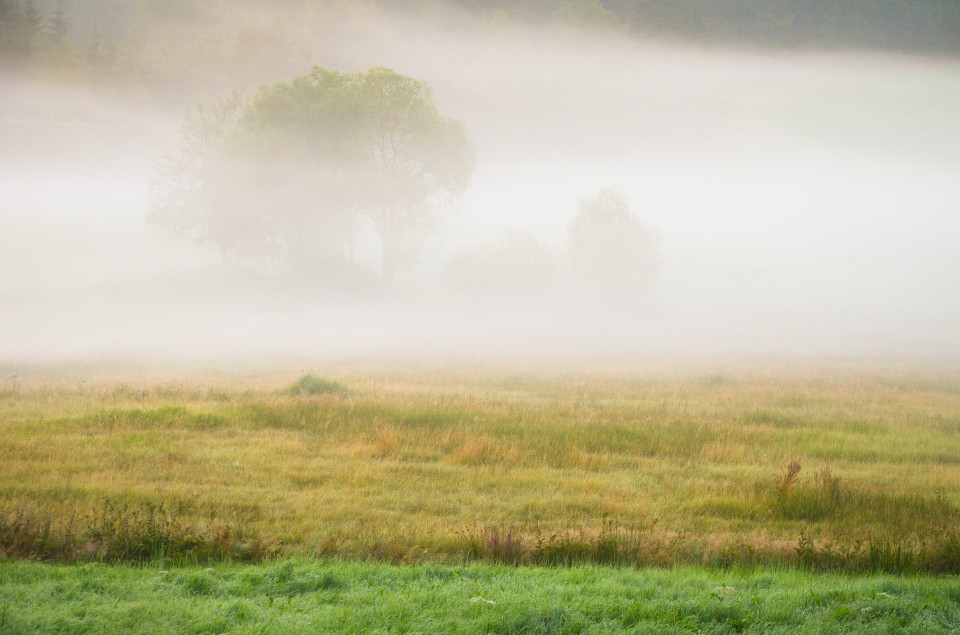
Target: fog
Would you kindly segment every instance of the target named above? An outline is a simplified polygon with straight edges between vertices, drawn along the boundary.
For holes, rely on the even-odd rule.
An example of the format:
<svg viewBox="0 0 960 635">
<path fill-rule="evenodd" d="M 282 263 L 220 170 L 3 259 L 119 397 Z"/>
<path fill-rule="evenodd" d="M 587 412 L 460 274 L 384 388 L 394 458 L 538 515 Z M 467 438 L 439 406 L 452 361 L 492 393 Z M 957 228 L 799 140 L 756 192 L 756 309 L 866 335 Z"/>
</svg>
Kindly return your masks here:
<svg viewBox="0 0 960 635">
<path fill-rule="evenodd" d="M 9 361 L 92 357 L 192 359 L 231 357 L 531 359 L 755 356 L 957 358 L 960 347 L 960 59 L 870 51 L 764 50 L 644 40 L 609 33 L 537 27 L 495 28 L 475 16 L 445 11 L 435 20 L 391 11 L 345 11 L 330 23 L 300 23 L 291 55 L 182 84 L 163 99 L 141 98 L 68 80 L 5 72 L 0 83 L 0 359 Z M 226 261 L 216 247 L 172 239 L 148 223 L 148 186 L 164 153 L 177 149 L 185 107 L 227 96 L 242 84 L 251 96 L 259 85 L 301 77 L 314 65 L 354 73 L 382 65 L 429 84 L 439 113 L 462 122 L 475 149 L 476 168 L 457 206 L 433 224 L 391 286 L 380 280 L 380 243 L 369 223 L 359 227 L 355 274 L 334 284 L 321 272 L 290 271 L 282 262 Z M 618 191 L 648 238 L 642 282 L 608 288 L 601 279 L 576 280 L 569 254 L 569 231 L 582 203 L 607 188 Z M 272 10 L 244 14 L 244 20 L 297 22 Z M 195 24 L 190 38 L 218 25 Z"/>
</svg>

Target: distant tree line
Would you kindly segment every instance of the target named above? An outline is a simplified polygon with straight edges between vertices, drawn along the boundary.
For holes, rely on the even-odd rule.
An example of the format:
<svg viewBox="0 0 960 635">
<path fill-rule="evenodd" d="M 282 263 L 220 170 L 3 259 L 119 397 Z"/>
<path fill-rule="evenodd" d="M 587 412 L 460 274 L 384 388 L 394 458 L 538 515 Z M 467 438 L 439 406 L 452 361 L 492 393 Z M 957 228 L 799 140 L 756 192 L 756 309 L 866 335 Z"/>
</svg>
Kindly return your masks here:
<svg viewBox="0 0 960 635">
<path fill-rule="evenodd" d="M 45 14 L 35 0 L 0 0 L 0 56 L 5 64 L 24 64 L 33 60 L 52 65 L 73 54 L 69 40 L 70 24 L 62 5 L 49 14 Z"/>
<path fill-rule="evenodd" d="M 702 43 L 783 48 L 858 48 L 955 55 L 960 54 L 960 2 L 956 0 L 510 0 L 359 0 L 350 4 L 335 0 L 286 0 L 282 3 L 227 3 L 187 0 L 0 0 L 0 65 L 7 72 L 20 70 L 114 83 L 128 87 L 147 87 L 158 94 L 224 94 L 240 77 L 260 83 L 276 76 L 278 68 L 302 68 L 316 61 L 315 38 L 303 34 L 324 33 L 342 14 L 369 15 L 401 9 L 423 18 L 449 16 L 448 7 L 457 7 L 495 26 L 502 25 L 555 25 L 568 29 L 616 30 L 637 37 L 668 38 Z"/>
<path fill-rule="evenodd" d="M 240 71 L 247 77 L 259 67 L 270 66 L 259 75 L 274 75 L 277 59 L 286 58 L 297 41 L 291 30 L 276 23 L 261 23 L 244 7 L 218 3 L 181 0 L 0 0 L 0 69 L 5 73 L 25 74 L 79 83 L 102 84 L 125 89 L 130 94 L 142 93 L 174 101 L 190 103 L 199 95 L 222 94 L 237 83 L 236 78 Z M 297 61 L 304 65 L 310 57 L 305 51 Z"/>
<path fill-rule="evenodd" d="M 955 0 L 519 0 L 451 0 L 457 4 L 481 12 L 494 19 L 511 19 L 522 22 L 571 23 L 618 26 L 633 35 L 674 38 L 699 42 L 796 48 L 821 47 L 858 47 L 909 52 L 960 54 L 960 3 Z"/>
</svg>

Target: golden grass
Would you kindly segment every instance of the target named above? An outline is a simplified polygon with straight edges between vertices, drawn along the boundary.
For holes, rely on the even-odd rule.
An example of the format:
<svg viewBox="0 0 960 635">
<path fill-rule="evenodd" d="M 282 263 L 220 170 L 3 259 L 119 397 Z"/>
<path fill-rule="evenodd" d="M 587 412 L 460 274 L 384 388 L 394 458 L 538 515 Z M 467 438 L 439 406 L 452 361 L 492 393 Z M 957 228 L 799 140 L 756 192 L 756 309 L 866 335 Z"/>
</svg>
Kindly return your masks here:
<svg viewBox="0 0 960 635">
<path fill-rule="evenodd" d="M 27 503 L 65 515 L 103 500 L 162 503 L 193 519 L 232 518 L 284 542 L 286 554 L 333 553 L 403 557 L 455 553 L 467 531 L 590 532 L 611 521 L 624 528 L 645 528 L 667 538 L 678 536 L 718 552 L 737 544 L 757 551 L 794 543 L 802 530 L 819 540 L 880 535 L 896 537 L 921 536 L 957 525 L 960 494 L 960 372 L 956 369 L 737 369 L 723 373 L 664 370 L 568 373 L 453 371 L 311 370 L 344 386 L 346 392 L 311 396 L 283 392 L 303 370 L 174 380 L 162 375 L 125 383 L 105 375 L 81 384 L 76 372 L 61 380 L 51 368 L 42 380 L 8 380 L 0 389 L 0 503 L 9 506 Z M 787 493 L 777 484 L 788 464 L 796 458 L 803 467 Z"/>
</svg>

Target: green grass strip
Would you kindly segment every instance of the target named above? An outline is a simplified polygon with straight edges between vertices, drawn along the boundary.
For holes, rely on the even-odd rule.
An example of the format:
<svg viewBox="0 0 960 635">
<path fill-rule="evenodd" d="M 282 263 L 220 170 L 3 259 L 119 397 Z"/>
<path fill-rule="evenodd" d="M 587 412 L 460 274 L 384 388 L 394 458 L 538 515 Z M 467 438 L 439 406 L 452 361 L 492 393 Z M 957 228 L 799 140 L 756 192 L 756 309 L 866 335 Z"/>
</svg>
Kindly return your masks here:
<svg viewBox="0 0 960 635">
<path fill-rule="evenodd" d="M 774 632 L 831 633 L 943 633 L 960 631 L 960 580 L 954 577 L 843 576 L 786 569 L 639 569 L 589 566 L 554 569 L 488 566 L 403 566 L 335 561 L 295 560 L 256 565 L 229 564 L 162 569 L 158 566 L 54 565 L 9 561 L 0 562 L 0 633 L 503 633 L 767 633 Z"/>
</svg>

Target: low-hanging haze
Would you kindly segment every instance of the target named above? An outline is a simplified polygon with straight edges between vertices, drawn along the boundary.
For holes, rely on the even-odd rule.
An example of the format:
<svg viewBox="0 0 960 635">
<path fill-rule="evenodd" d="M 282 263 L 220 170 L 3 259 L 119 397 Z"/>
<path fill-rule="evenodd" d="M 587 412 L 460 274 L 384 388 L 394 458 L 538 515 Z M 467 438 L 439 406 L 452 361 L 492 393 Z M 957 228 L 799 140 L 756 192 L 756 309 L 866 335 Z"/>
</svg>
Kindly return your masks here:
<svg viewBox="0 0 960 635">
<path fill-rule="evenodd" d="M 440 113 L 463 122 L 476 147 L 477 168 L 458 212 L 445 217 L 391 292 L 331 293 L 252 265 L 224 265 L 214 250 L 163 238 L 145 223 L 146 189 L 160 154 L 177 144 L 184 104 L 226 95 L 226 86 L 191 86 L 169 101 L 142 99 L 65 80 L 4 73 L 0 95 L 0 358 L 11 360 L 87 356 L 324 356 L 750 355 L 957 357 L 960 346 L 960 58 L 859 50 L 789 50 L 648 41 L 605 31 L 567 32 L 536 26 L 496 27 L 474 16 L 457 14 L 456 25 L 398 11 L 344 11 L 320 33 L 298 33 L 299 53 L 236 73 L 247 89 L 305 74 L 313 64 L 353 72 L 383 65 L 430 84 Z M 580 200 L 612 185 L 628 197 L 631 211 L 659 233 L 659 267 L 640 303 L 595 303 L 557 291 L 537 299 L 471 293 L 444 283 L 445 265 L 463 250 L 491 250 L 509 230 L 530 236 L 563 267 L 566 233 Z M 357 257 L 377 273 L 376 241 L 368 235 Z M 288 19 L 272 7 L 249 14 L 267 25 Z M 196 24 L 194 36 L 216 32 L 217 25 Z"/>
</svg>

